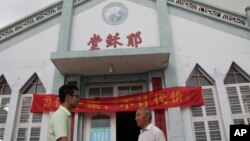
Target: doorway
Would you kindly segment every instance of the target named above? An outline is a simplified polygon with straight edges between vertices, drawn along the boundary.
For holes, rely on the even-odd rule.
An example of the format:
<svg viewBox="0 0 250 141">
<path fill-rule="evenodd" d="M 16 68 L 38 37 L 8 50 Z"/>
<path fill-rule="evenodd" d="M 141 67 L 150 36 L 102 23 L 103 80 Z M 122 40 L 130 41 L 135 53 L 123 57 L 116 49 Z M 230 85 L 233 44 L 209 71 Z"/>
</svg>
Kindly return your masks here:
<svg viewBox="0 0 250 141">
<path fill-rule="evenodd" d="M 136 141 L 138 140 L 139 132 L 140 134 L 140 129 L 137 125 L 135 121 L 135 112 L 117 112 L 116 115 L 116 135 L 117 141 Z"/>
</svg>

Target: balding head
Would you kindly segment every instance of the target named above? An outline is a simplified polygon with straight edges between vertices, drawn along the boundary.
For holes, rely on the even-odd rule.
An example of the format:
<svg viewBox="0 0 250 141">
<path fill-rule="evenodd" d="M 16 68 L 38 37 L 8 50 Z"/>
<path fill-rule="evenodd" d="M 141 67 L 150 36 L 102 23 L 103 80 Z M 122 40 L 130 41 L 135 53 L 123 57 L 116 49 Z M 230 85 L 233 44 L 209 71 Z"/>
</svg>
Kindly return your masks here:
<svg viewBox="0 0 250 141">
<path fill-rule="evenodd" d="M 151 123 L 152 118 L 152 114 L 150 109 L 146 107 L 144 107 L 139 109 L 138 109 L 136 113 L 136 117 L 135 119 L 137 123 L 137 125 L 143 129 L 147 127 L 147 125 Z"/>
</svg>

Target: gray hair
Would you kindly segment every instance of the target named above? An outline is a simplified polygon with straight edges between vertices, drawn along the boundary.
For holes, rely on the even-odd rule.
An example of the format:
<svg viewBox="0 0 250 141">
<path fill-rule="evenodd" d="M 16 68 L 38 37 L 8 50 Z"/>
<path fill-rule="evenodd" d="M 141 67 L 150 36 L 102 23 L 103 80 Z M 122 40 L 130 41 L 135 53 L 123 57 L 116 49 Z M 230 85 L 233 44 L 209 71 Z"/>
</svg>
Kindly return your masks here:
<svg viewBox="0 0 250 141">
<path fill-rule="evenodd" d="M 149 117 L 149 121 L 151 122 L 152 118 L 152 114 L 150 109 L 147 107 L 141 107 L 143 108 L 138 109 L 142 111 L 144 115 Z"/>
</svg>

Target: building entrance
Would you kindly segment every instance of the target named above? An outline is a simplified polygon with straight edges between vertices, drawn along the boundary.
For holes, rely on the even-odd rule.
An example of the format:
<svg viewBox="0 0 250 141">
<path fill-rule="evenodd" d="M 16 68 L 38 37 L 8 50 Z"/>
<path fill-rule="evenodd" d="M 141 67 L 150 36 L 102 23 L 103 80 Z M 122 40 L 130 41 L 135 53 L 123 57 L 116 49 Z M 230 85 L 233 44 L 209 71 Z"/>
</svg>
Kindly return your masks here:
<svg viewBox="0 0 250 141">
<path fill-rule="evenodd" d="M 135 112 L 117 112 L 116 115 L 116 141 L 137 141 L 139 135 L 140 129 L 137 125 L 135 121 Z"/>
</svg>

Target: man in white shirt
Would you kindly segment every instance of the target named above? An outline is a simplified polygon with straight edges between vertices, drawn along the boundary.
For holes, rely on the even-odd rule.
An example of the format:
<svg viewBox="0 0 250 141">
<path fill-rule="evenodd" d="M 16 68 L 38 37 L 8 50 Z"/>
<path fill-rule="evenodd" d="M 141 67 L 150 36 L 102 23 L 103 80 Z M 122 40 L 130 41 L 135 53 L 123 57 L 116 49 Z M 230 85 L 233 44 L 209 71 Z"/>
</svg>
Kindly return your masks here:
<svg viewBox="0 0 250 141">
<path fill-rule="evenodd" d="M 49 130 L 48 137 L 49 141 L 70 141 L 71 133 L 71 111 L 72 109 L 78 107 L 79 97 L 78 87 L 74 85 L 68 84 L 64 84 L 66 85 L 61 86 L 59 90 L 59 99 L 61 104 L 59 108 L 57 110 L 52 116 L 50 120 L 49 126 Z"/>
<path fill-rule="evenodd" d="M 138 141 L 166 141 L 164 133 L 157 127 L 155 126 L 151 123 L 152 115 L 151 110 L 146 107 L 145 107 L 138 109 L 136 112 L 136 118 L 135 118 L 137 125 L 141 128 L 139 138 L 138 136 Z"/>
</svg>

